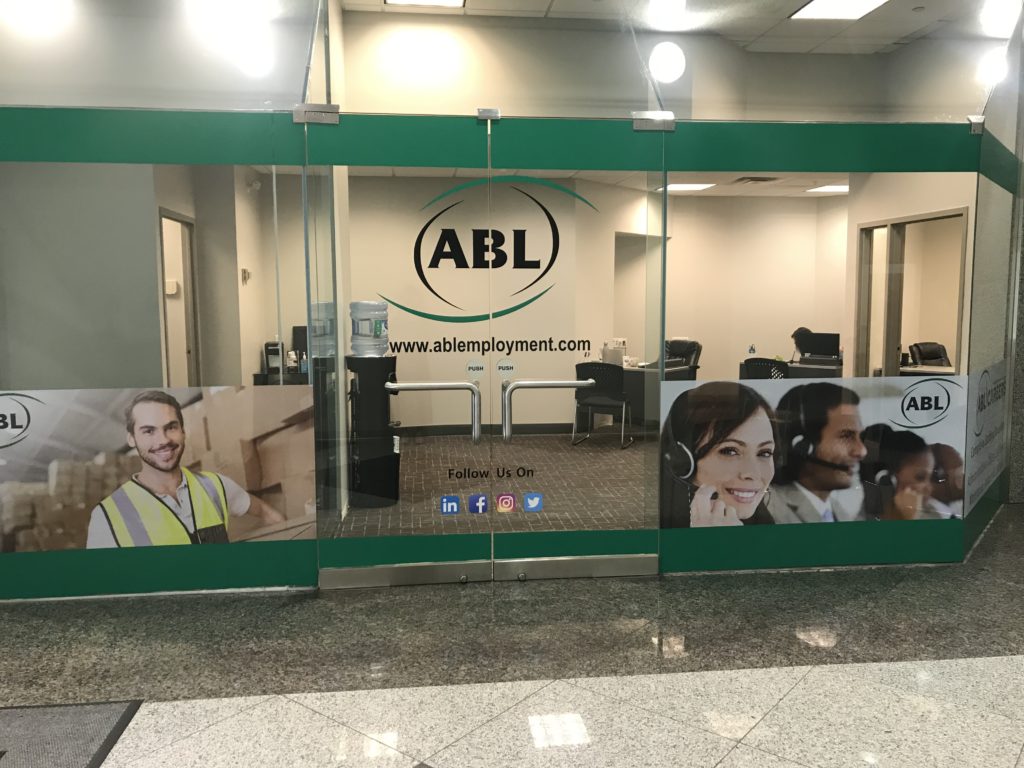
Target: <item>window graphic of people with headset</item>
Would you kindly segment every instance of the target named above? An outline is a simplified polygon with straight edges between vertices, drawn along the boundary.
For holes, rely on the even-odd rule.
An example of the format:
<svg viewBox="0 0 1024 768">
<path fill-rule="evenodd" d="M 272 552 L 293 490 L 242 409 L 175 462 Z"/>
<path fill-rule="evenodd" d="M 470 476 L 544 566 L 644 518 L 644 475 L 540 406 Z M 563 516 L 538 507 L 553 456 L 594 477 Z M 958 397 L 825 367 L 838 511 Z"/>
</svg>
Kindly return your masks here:
<svg viewBox="0 0 1024 768">
<path fill-rule="evenodd" d="M 931 506 L 940 517 L 947 518 L 953 517 L 958 518 L 963 516 L 963 507 L 965 491 L 964 459 L 956 449 L 947 444 L 937 443 L 931 446 L 935 461 L 935 466 L 932 483 Z"/>
<path fill-rule="evenodd" d="M 932 475 L 934 471 L 934 458 L 930 448 L 924 439 L 912 432 L 904 430 L 895 430 L 887 424 L 874 424 L 864 430 L 862 437 L 869 451 L 861 465 L 861 477 L 866 484 L 873 484 L 881 489 L 880 518 L 885 519 L 923 519 L 936 517 L 929 508 Z"/>
<path fill-rule="evenodd" d="M 852 487 L 857 479 L 859 465 L 868 453 L 860 434 L 863 428 L 859 411 L 860 398 L 854 391 L 831 383 L 820 382 L 797 386 L 783 396 L 778 405 L 780 449 L 777 453 L 775 481 L 769 498 L 768 509 L 776 523 L 834 522 L 877 517 L 876 503 L 865 494 L 865 502 L 860 509 L 848 509 L 835 493 Z"/>
<path fill-rule="evenodd" d="M 660 511 L 662 528 L 693 527 L 773 523 L 764 501 L 774 474 L 774 455 L 777 443 L 774 414 L 765 399 L 752 389 L 736 382 L 710 382 L 683 393 L 674 402 L 665 421 L 661 444 L 662 461 Z"/>
</svg>

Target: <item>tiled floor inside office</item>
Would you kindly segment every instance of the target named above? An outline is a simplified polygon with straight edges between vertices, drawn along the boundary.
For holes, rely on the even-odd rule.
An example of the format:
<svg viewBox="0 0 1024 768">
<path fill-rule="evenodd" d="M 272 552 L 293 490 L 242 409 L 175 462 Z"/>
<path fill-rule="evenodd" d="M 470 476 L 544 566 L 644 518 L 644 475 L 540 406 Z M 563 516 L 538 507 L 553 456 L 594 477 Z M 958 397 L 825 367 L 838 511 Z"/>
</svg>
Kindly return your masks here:
<svg viewBox="0 0 1024 768">
<path fill-rule="evenodd" d="M 1020 755 L 1024 739 L 1024 568 L 1024 508 L 1003 510 L 966 564 L 956 566 L 463 585 L 323 593 L 161 597 L 0 605 L 0 706 L 144 700 L 107 762 L 108 766 L 472 766 L 764 766 L 768 768 L 863 766 L 1024 768 Z"/>
<path fill-rule="evenodd" d="M 371 536 L 549 530 L 619 530 L 657 526 L 656 439 L 644 440 L 642 428 L 633 427 L 637 442 L 622 450 L 618 428 L 602 428 L 588 440 L 572 447 L 570 435 L 515 435 L 509 444 L 496 437 L 486 437 L 475 446 L 467 436 L 403 437 L 401 444 L 400 502 L 390 507 L 351 510 L 344 520 L 321 520 L 321 529 L 329 536 Z M 469 514 L 465 506 L 457 516 L 440 515 L 441 495 L 458 495 L 466 505 L 470 494 L 513 492 L 521 504 L 523 492 L 544 491 L 544 511 L 532 514 L 520 509 L 506 515 L 492 509 L 485 515 Z M 490 472 L 487 478 L 457 477 L 458 472 Z M 496 477 L 500 469 L 508 469 L 512 477 Z M 530 475 L 520 477 L 520 467 Z"/>
</svg>

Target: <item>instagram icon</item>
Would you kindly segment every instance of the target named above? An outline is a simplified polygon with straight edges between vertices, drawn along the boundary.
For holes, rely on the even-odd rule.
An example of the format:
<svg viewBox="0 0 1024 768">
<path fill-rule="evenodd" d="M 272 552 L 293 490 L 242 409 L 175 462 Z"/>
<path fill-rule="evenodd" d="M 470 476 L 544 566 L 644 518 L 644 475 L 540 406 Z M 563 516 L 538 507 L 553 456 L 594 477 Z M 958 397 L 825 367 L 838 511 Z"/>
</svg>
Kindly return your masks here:
<svg viewBox="0 0 1024 768">
<path fill-rule="evenodd" d="M 508 493 L 498 494 L 496 498 L 497 511 L 503 513 L 510 513 L 515 511 L 516 504 L 514 494 Z"/>
</svg>

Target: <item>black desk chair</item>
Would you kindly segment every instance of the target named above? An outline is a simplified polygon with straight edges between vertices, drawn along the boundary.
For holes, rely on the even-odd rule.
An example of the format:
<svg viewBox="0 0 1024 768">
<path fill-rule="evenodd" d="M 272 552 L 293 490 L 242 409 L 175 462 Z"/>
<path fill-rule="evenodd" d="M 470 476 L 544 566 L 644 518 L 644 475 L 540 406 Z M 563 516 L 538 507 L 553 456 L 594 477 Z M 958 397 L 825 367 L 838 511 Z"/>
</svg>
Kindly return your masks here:
<svg viewBox="0 0 1024 768">
<path fill-rule="evenodd" d="M 909 346 L 910 355 L 914 365 L 918 365 L 951 367 L 951 363 L 948 357 L 946 349 L 941 343 L 933 342 L 919 342 Z"/>
<path fill-rule="evenodd" d="M 665 351 L 666 367 L 698 366 L 703 346 L 698 342 L 693 340 L 665 340 Z"/>
<path fill-rule="evenodd" d="M 786 362 L 765 358 L 749 358 L 744 361 L 743 366 L 744 374 L 743 378 L 750 379 L 785 379 L 789 378 L 789 367 Z"/>
<path fill-rule="evenodd" d="M 590 437 L 593 426 L 594 412 L 620 416 L 622 428 L 619 442 L 623 449 L 634 443 L 633 436 L 626 440 L 625 431 L 627 412 L 631 415 L 631 405 L 624 393 L 624 372 L 621 366 L 606 363 L 592 362 L 578 363 L 575 368 L 577 380 L 594 379 L 595 387 L 576 389 L 572 436 L 572 445 L 577 445 Z M 576 436 L 580 407 L 585 407 L 588 413 L 587 434 L 577 441 Z"/>
</svg>

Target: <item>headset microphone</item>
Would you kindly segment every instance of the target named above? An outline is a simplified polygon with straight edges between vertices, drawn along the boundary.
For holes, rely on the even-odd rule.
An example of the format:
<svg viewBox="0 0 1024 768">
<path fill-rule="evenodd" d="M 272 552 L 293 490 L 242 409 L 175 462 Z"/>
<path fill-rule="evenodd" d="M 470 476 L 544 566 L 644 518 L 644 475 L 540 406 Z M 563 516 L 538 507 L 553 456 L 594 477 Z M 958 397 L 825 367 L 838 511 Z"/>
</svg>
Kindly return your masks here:
<svg viewBox="0 0 1024 768">
<path fill-rule="evenodd" d="M 833 463 L 822 459 L 812 454 L 812 455 L 804 457 L 803 462 L 810 463 L 830 469 L 847 472 L 852 472 L 851 466 L 848 464 Z"/>
</svg>

